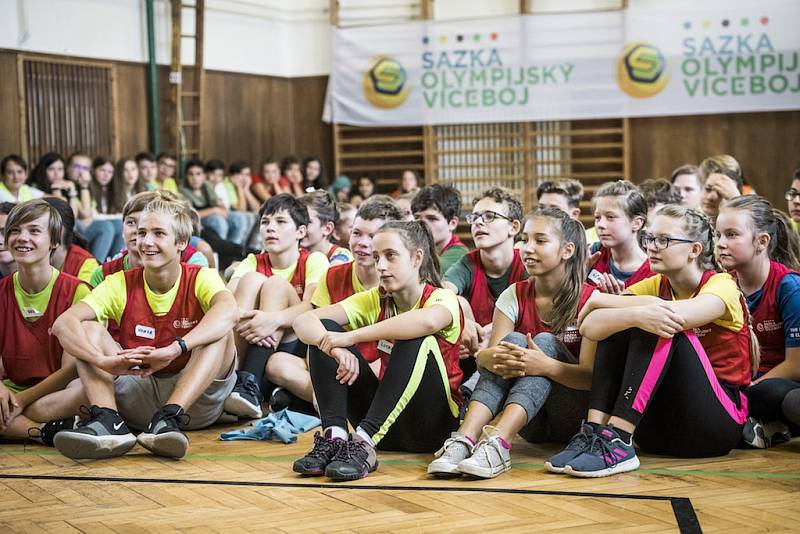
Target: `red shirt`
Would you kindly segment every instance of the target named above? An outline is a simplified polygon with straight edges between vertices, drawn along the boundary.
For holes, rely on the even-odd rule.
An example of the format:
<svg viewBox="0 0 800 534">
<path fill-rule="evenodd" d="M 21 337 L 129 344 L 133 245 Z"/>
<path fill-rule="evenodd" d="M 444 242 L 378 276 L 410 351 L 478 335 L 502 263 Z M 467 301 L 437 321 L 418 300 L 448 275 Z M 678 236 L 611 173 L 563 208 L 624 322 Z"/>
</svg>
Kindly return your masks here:
<svg viewBox="0 0 800 534">
<path fill-rule="evenodd" d="M 646 259 L 624 284 L 626 288 L 635 283 L 650 277 L 654 275 L 650 268 L 649 260 Z M 611 273 L 611 250 L 605 246 L 600 249 L 601 254 L 594 266 L 592 270 L 601 273 Z M 597 285 L 592 278 L 592 271 L 587 278 L 587 282 L 593 285 Z"/>
<path fill-rule="evenodd" d="M 305 290 L 305 284 L 306 262 L 310 253 L 304 249 L 300 249 L 299 256 L 295 270 L 290 281 L 290 283 L 295 290 L 301 301 Z M 260 254 L 255 255 L 257 266 L 256 271 L 268 277 L 273 275 L 268 253 L 265 252 Z"/>
<path fill-rule="evenodd" d="M 6 376 L 15 383 L 21 385 L 31 385 L 42 380 L 61 368 L 62 348 L 57 338 L 51 334 L 51 327 L 58 316 L 71 307 L 76 290 L 83 282 L 71 275 L 61 272 L 55 280 L 47 307 L 42 316 L 33 321 L 29 321 L 24 318 L 14 296 L 13 275 L 0 279 L 0 301 L 2 301 L 3 321 L 0 327 L 0 354 Z"/>
<path fill-rule="evenodd" d="M 356 293 L 352 280 L 354 264 L 352 261 L 347 263 L 336 265 L 329 268 L 326 274 L 326 284 L 331 300 L 331 304 L 335 304 L 344 300 L 350 296 Z M 359 351 L 364 360 L 370 363 L 378 359 L 377 348 L 377 342 L 373 341 L 371 342 L 363 342 L 357 344 Z"/>
<path fill-rule="evenodd" d="M 72 245 L 69 249 L 65 258 L 64 264 L 62 268 L 62 272 L 76 277 L 78 276 L 81 267 L 87 259 L 95 259 L 88 251 L 77 245 Z"/>
<path fill-rule="evenodd" d="M 483 326 L 491 323 L 496 300 L 490 291 L 486 275 L 480 259 L 480 250 L 475 250 L 466 254 L 466 258 L 472 264 L 472 282 L 470 294 L 464 296 L 470 303 L 476 322 Z M 514 249 L 508 282 L 509 286 L 525 279 L 526 271 L 518 249 Z"/>
</svg>

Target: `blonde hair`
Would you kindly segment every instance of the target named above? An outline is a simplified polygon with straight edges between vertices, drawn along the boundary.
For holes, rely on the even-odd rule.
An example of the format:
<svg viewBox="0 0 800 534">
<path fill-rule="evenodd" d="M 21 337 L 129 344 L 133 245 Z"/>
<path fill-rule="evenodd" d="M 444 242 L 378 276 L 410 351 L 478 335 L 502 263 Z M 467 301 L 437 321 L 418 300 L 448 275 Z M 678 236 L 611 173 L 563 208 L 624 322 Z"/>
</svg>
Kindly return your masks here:
<svg viewBox="0 0 800 534">
<path fill-rule="evenodd" d="M 193 227 L 192 219 L 186 204 L 178 200 L 168 198 L 163 192 L 159 191 L 160 194 L 146 205 L 142 211 L 142 215 L 150 213 L 152 214 L 167 215 L 170 219 L 172 228 L 176 237 L 176 242 L 183 242 L 188 243 L 192 235 Z"/>
<path fill-rule="evenodd" d="M 722 154 L 704 159 L 699 166 L 700 178 L 704 184 L 710 175 L 715 174 L 723 174 L 735 182 L 738 190 L 741 193 L 743 189 L 743 176 L 740 164 L 734 157 L 726 154 Z"/>
</svg>

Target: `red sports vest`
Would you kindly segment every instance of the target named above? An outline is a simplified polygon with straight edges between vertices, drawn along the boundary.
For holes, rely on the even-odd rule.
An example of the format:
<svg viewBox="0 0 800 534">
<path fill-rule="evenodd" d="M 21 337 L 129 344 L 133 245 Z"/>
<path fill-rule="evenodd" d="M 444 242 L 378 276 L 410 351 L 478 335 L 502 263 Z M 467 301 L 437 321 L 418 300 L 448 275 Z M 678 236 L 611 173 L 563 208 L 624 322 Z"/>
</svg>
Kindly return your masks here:
<svg viewBox="0 0 800 534">
<path fill-rule="evenodd" d="M 124 259 L 128 254 L 128 249 L 122 251 L 122 255 L 115 259 L 104 262 L 101 266 L 104 278 L 116 272 L 122 271 L 124 268 Z M 182 252 L 180 262 L 187 263 L 192 256 L 197 252 L 197 249 L 189 245 L 187 245 L 186 249 Z"/>
<path fill-rule="evenodd" d="M 760 345 L 761 353 L 759 372 L 766 373 L 785 359 L 785 338 L 783 324 L 780 311 L 777 304 L 777 295 L 779 286 L 784 276 L 791 273 L 798 274 L 781 263 L 770 261 L 770 269 L 768 277 L 762 289 L 762 296 L 756 309 L 751 315 L 755 333 Z"/>
<path fill-rule="evenodd" d="M 0 279 L 0 302 L 2 302 L 3 318 L 0 328 L 0 352 L 6 376 L 18 385 L 31 385 L 47 377 L 61 367 L 62 348 L 55 336 L 51 335 L 50 329 L 58 316 L 71 307 L 76 288 L 84 283 L 73 276 L 61 272 L 55 280 L 48 306 L 43 315 L 34 321 L 25 320 L 17 304 L 14 294 L 13 275 Z"/>
<path fill-rule="evenodd" d="M 435 336 L 445 365 L 451 392 L 451 397 L 460 407 L 463 402 L 463 397 L 460 390 L 463 374 L 459 364 L 460 341 L 460 337 L 455 343 L 451 343 L 438 335 L 438 332 Z M 381 366 L 379 378 L 383 378 L 389 360 L 390 354 L 378 348 L 378 354 L 381 359 Z M 419 304 L 419 309 L 421 309 L 432 293 L 438 288 L 426 283 Z M 386 306 L 389 300 L 384 298 L 379 316 L 378 322 L 385 320 L 388 316 L 388 311 Z M 463 314 L 459 314 L 460 328 L 463 332 L 464 321 Z M 395 340 L 387 340 L 393 344 Z"/>
<path fill-rule="evenodd" d="M 183 337 L 197 325 L 204 315 L 195 293 L 196 278 L 202 267 L 182 263 L 179 286 L 174 303 L 166 315 L 159 317 L 155 316 L 147 301 L 144 286 L 144 271 L 142 267 L 125 272 L 126 286 L 126 302 L 120 323 L 119 343 L 124 349 L 150 345 L 159 348 L 172 344 L 177 336 Z M 191 354 L 186 354 L 178 357 L 158 373 L 175 373 L 184 368 Z"/>
<path fill-rule="evenodd" d="M 456 234 L 452 234 L 450 241 L 446 244 L 442 250 L 441 254 L 442 254 L 450 248 L 454 246 L 461 246 L 465 248 L 467 247 L 460 240 Z"/>
<path fill-rule="evenodd" d="M 712 322 L 694 329 L 696 335 L 705 350 L 717 378 L 730 384 L 741 386 L 745 386 L 751 383 L 750 345 L 749 328 L 747 321 L 747 310 L 745 300 L 740 296 L 740 301 L 745 319 L 743 326 L 738 332 L 734 332 Z M 672 300 L 672 290 L 667 276 L 662 276 L 659 291 L 659 297 L 666 300 Z M 694 294 L 696 295 L 712 276 L 719 273 L 712 271 L 705 271 L 702 276 L 700 283 Z"/>
<path fill-rule="evenodd" d="M 476 322 L 483 326 L 491 323 L 495 306 L 495 299 L 490 292 L 487 278 L 480 259 L 480 250 L 475 250 L 466 254 L 466 258 L 472 264 L 472 285 L 470 294 L 464 296 L 470 303 Z M 525 280 L 526 271 L 518 249 L 514 249 L 508 282 L 509 285 Z"/>
<path fill-rule="evenodd" d="M 66 255 L 62 271 L 64 273 L 77 277 L 81 267 L 87 259 L 94 258 L 89 252 L 77 245 L 73 244 L 69 249 Z"/>
<path fill-rule="evenodd" d="M 305 289 L 305 276 L 307 259 L 310 254 L 306 249 L 300 249 L 299 256 L 296 267 L 290 282 L 301 300 Z M 255 255 L 257 264 L 256 271 L 268 277 L 272 276 L 273 272 L 271 266 L 268 254 L 267 252 Z"/>
<path fill-rule="evenodd" d="M 530 333 L 532 337 L 541 332 L 550 332 L 550 328 L 546 325 L 542 321 L 535 304 L 535 288 L 534 279 L 530 278 L 514 285 L 519 309 L 514 331 L 525 334 Z M 570 325 L 564 332 L 562 338 L 564 343 L 576 359 L 580 357 L 580 348 L 582 337 L 576 325 Z M 582 308 L 591 295 L 597 288 L 584 282 L 580 295 L 576 315 Z"/>
<path fill-rule="evenodd" d="M 352 281 L 354 262 L 348 262 L 348 263 L 336 265 L 329 268 L 326 275 L 326 284 L 331 299 L 331 303 L 335 304 L 344 300 L 350 296 L 356 293 Z M 364 360 L 370 363 L 378 359 L 377 348 L 377 343 L 373 341 L 356 344 Z"/>
<path fill-rule="evenodd" d="M 631 285 L 654 275 L 650 268 L 649 260 L 646 259 L 624 284 L 625 288 Z M 592 270 L 601 273 L 610 273 L 611 253 L 610 249 L 606 247 L 601 247 L 600 251 L 601 255 L 595 264 Z M 591 271 L 587 280 L 588 283 L 597 286 L 591 278 Z"/>
</svg>

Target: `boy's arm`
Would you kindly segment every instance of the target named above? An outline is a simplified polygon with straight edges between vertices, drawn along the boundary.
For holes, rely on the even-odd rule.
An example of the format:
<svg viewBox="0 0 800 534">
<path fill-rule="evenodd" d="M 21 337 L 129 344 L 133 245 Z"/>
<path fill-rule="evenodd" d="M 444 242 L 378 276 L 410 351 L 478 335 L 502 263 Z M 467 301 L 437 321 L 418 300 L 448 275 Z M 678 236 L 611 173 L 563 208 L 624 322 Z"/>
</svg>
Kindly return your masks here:
<svg viewBox="0 0 800 534">
<path fill-rule="evenodd" d="M 22 411 L 23 410 L 41 398 L 52 393 L 63 390 L 71 381 L 78 377 L 74 358 L 70 358 L 60 368 L 33 386 L 15 395 Z"/>
</svg>

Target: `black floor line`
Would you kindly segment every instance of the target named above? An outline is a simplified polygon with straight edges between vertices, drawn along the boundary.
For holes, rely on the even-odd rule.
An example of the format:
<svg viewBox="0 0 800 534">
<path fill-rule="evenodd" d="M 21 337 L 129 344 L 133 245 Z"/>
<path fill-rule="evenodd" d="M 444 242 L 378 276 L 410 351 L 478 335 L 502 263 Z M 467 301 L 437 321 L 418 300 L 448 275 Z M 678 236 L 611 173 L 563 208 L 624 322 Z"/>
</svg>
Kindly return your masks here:
<svg viewBox="0 0 800 534">
<path fill-rule="evenodd" d="M 697 533 L 702 531 L 690 499 L 681 497 L 565 491 L 505 488 L 434 486 L 357 485 L 297 482 L 299 483 L 215 480 L 136 478 L 93 476 L 28 475 L 16 474 L 0 474 L 0 479 L 76 481 L 102 482 L 206 485 L 279 488 L 288 489 L 292 488 L 349 490 L 445 492 L 460 492 L 528 495 L 550 495 L 593 498 L 665 501 L 671 504 L 675 518 L 681 533 Z"/>
</svg>

